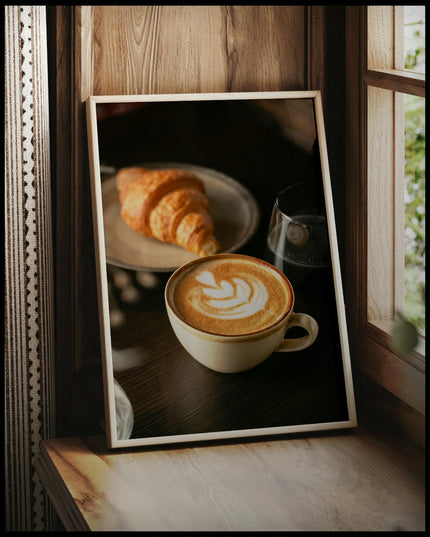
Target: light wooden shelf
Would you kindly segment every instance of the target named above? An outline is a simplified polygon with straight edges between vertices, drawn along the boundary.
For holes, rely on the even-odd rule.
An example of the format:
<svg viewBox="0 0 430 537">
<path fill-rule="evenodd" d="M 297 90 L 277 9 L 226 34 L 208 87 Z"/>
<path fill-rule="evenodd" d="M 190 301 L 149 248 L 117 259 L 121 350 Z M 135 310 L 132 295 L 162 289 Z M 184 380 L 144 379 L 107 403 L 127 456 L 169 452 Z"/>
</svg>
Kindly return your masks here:
<svg viewBox="0 0 430 537">
<path fill-rule="evenodd" d="M 103 436 L 47 440 L 43 442 L 36 467 L 61 520 L 67 530 L 96 531 L 257 531 L 388 531 L 392 530 L 425 531 L 425 507 L 424 474 L 411 453 L 406 454 L 358 429 L 352 432 L 334 433 L 309 437 L 295 437 L 219 445 L 196 445 L 171 449 L 108 450 Z"/>
</svg>

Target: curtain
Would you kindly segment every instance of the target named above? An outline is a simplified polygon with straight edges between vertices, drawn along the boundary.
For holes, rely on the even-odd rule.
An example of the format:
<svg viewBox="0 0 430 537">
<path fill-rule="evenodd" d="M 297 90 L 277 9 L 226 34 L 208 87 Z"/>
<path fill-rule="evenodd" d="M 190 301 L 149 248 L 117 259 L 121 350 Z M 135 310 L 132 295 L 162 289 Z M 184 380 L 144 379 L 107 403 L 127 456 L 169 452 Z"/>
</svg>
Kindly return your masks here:
<svg viewBox="0 0 430 537">
<path fill-rule="evenodd" d="M 50 177 L 48 75 L 46 20 L 46 6 L 5 6 L 5 174 L 4 178 L 5 208 L 5 366 L 4 384 L 5 404 L 5 529 L 9 531 L 48 531 L 52 526 L 54 517 L 51 505 L 33 466 L 41 440 L 54 436 L 55 410 L 54 369 L 53 252 Z"/>
</svg>

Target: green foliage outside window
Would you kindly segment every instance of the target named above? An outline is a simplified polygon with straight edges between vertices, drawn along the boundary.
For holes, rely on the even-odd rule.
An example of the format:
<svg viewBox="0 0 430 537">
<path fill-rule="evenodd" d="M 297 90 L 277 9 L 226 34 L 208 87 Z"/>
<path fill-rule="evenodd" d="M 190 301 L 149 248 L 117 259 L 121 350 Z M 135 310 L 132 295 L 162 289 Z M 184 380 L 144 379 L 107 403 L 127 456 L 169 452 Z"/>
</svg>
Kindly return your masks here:
<svg viewBox="0 0 430 537">
<path fill-rule="evenodd" d="M 391 336 L 393 345 L 402 353 L 407 353 L 413 351 L 418 342 L 417 328 L 425 332 L 425 99 L 410 95 L 405 95 L 405 247 L 405 291 L 404 312 L 398 312 L 398 317 L 394 325 Z M 425 73 L 425 6 L 404 6 L 405 12 L 405 69 L 416 71 L 421 73 Z"/>
<path fill-rule="evenodd" d="M 421 329 L 425 330 L 425 303 L 424 299 L 425 287 L 425 99 L 406 94 L 405 99 L 405 295 L 404 314 L 407 319 Z"/>
<path fill-rule="evenodd" d="M 425 99 L 410 95 L 405 95 L 405 296 L 404 315 L 406 319 L 422 330 L 425 329 L 425 181 Z M 405 6 L 405 68 L 421 72 L 425 72 L 425 37 L 424 6 Z"/>
</svg>

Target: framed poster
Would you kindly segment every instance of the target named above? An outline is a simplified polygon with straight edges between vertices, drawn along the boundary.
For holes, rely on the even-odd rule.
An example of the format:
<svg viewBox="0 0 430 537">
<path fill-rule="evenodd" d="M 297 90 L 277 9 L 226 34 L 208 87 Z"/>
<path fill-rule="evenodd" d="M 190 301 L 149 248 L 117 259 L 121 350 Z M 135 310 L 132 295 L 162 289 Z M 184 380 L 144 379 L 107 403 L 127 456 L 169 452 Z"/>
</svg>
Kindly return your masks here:
<svg viewBox="0 0 430 537">
<path fill-rule="evenodd" d="M 107 443 L 112 448 L 251 438 L 356 427 L 356 415 L 332 195 L 321 100 L 319 91 L 286 92 L 97 96 L 87 100 L 87 113 L 102 352 Z M 219 249 L 213 254 L 234 253 L 265 260 L 284 273 L 294 286 L 295 310 L 310 316 L 318 323 L 318 334 L 312 344 L 302 350 L 285 353 L 274 351 L 258 365 L 244 371 L 228 373 L 213 370 L 192 357 L 178 340 L 167 315 L 164 291 L 171 274 L 200 255 L 155 233 L 144 233 L 133 224 L 133 218 L 141 219 L 139 187 L 125 203 L 119 183 L 125 169 L 153 176 L 168 173 L 197 176 L 202 184 Z M 287 232 L 277 232 L 284 201 L 294 219 Z M 295 250 L 291 263 L 283 248 L 288 233 L 294 230 Z M 316 209 L 320 236 L 312 224 L 296 216 Z M 302 262 L 303 245 L 312 245 L 312 253 Z M 298 327 L 287 330 L 291 338 L 303 337 Z M 297 193 L 300 207 L 287 206 Z M 161 193 L 151 207 L 163 200 Z M 162 219 L 168 213 L 160 206 Z"/>
</svg>

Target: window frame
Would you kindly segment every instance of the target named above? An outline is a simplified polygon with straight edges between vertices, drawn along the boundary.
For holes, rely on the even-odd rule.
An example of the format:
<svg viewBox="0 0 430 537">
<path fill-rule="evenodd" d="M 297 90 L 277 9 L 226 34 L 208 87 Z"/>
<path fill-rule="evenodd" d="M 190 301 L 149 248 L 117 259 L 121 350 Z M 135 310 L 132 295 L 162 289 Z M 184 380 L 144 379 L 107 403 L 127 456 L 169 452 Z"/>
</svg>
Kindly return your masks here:
<svg viewBox="0 0 430 537">
<path fill-rule="evenodd" d="M 392 323 L 388 318 L 382 322 L 369 319 L 369 296 L 373 290 L 369 288 L 368 269 L 375 259 L 369 257 L 370 208 L 369 199 L 373 186 L 369 183 L 368 170 L 368 128 L 373 118 L 368 116 L 370 111 L 368 106 L 369 88 L 378 88 L 425 97 L 425 75 L 393 68 L 399 64 L 395 54 L 395 11 L 398 6 L 346 6 L 345 16 L 346 74 L 346 114 L 345 118 L 346 132 L 346 205 L 348 217 L 346 221 L 346 288 L 347 312 L 349 323 L 352 361 L 357 368 L 424 415 L 425 383 L 425 363 L 423 354 L 416 350 L 405 357 L 390 346 L 389 334 Z M 378 47 L 385 52 L 381 56 L 368 58 L 368 38 L 378 38 Z M 385 24 L 378 24 L 373 27 L 368 17 L 368 8 L 380 10 L 377 15 L 383 18 Z M 381 215 L 384 220 L 392 222 L 394 211 L 400 202 L 398 196 L 393 196 L 392 213 Z M 400 161 L 392 151 L 391 166 L 394 172 Z M 392 303 L 385 306 L 393 310 L 396 304 L 395 289 L 394 285 Z M 393 236 L 394 243 L 400 241 Z M 393 264 L 396 256 L 392 256 Z M 393 92 L 393 107 L 395 96 Z"/>
</svg>

